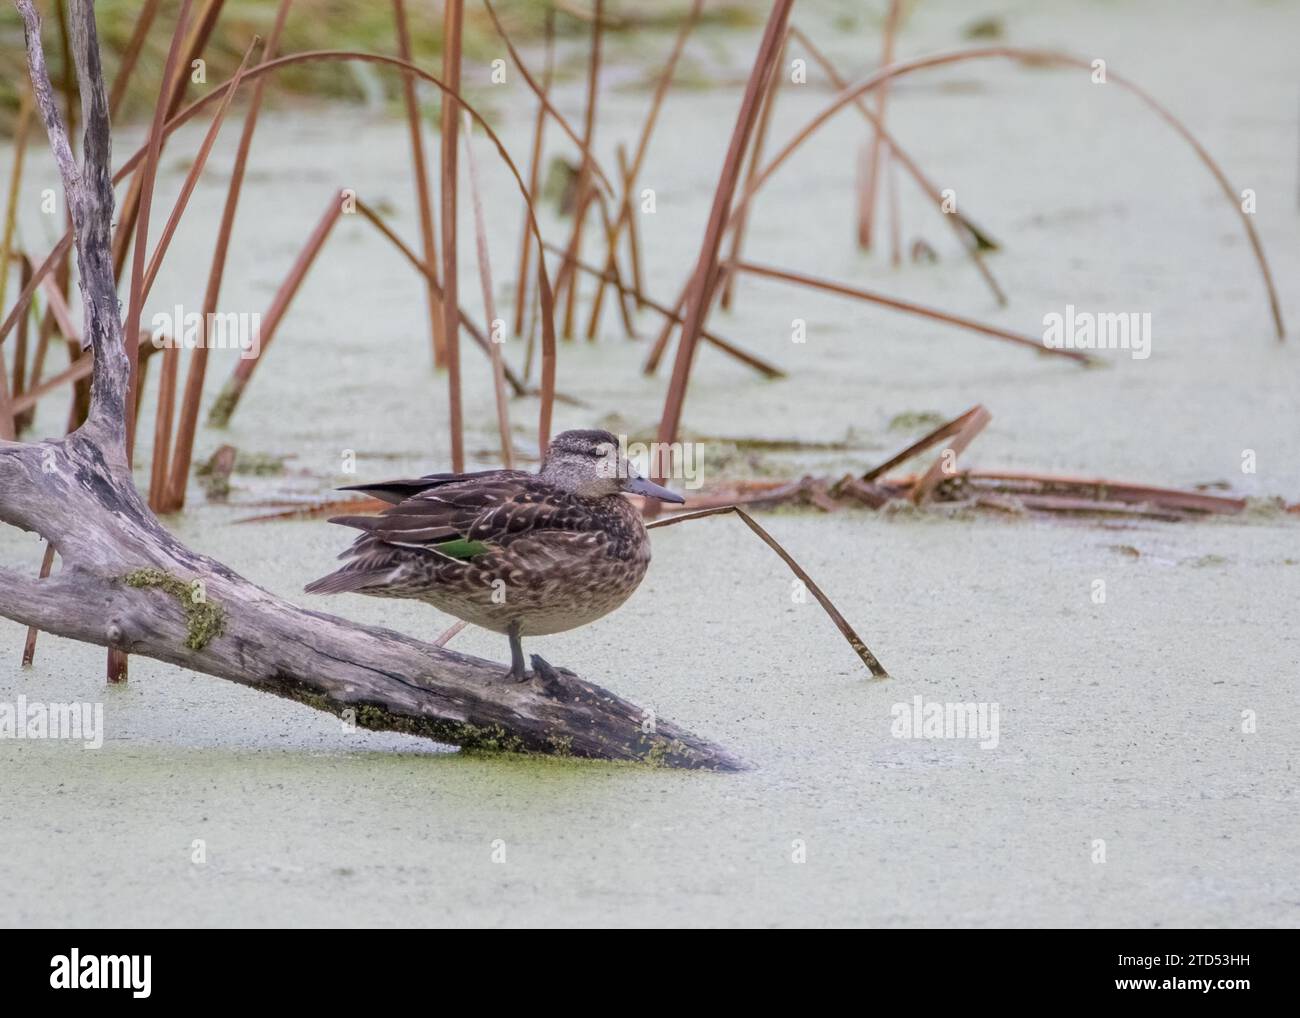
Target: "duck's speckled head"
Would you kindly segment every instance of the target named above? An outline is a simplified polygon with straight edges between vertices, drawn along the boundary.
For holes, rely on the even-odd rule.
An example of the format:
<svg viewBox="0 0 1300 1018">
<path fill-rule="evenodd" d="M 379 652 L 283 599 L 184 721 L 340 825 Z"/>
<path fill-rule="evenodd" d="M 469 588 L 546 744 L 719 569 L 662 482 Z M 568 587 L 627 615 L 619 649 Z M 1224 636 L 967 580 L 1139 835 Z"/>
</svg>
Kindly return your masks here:
<svg viewBox="0 0 1300 1018">
<path fill-rule="evenodd" d="M 604 430 L 570 430 L 556 435 L 550 445 L 539 475 L 542 480 L 558 488 L 586 498 L 601 498 L 624 492 L 676 503 L 685 503 L 684 498 L 641 477 L 627 459 L 616 436 Z"/>
</svg>

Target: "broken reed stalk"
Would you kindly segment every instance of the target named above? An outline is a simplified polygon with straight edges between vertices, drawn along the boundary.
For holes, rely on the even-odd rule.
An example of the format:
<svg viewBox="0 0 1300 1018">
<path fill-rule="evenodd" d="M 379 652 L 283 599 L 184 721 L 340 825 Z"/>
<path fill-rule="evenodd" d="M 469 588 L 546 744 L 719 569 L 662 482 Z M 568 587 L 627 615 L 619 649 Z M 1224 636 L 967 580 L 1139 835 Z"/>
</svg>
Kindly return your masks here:
<svg viewBox="0 0 1300 1018">
<path fill-rule="evenodd" d="M 591 302 L 586 333 L 587 341 L 594 341 L 597 336 L 602 313 L 607 279 L 621 278 L 618 265 L 618 252 L 615 223 L 611 218 L 605 203 L 601 200 L 600 208 L 606 241 L 606 259 L 604 271 L 599 274 L 596 292 Z M 620 311 L 628 338 L 636 338 L 635 332 L 626 303 L 626 292 L 620 285 L 616 290 L 616 296 L 619 302 Z M 620 145 L 619 151 L 620 163 L 620 172 L 623 172 L 623 151 Z"/>
<path fill-rule="evenodd" d="M 13 361 L 13 377 L 12 390 L 8 395 L 15 398 L 21 397 L 26 390 L 30 316 L 25 315 L 20 322 L 15 339 Z M 15 438 L 27 425 L 30 416 L 11 409 L 12 415 L 12 426 Z M 33 270 L 30 260 L 24 255 L 20 260 L 20 275 L 23 285 L 29 280 Z M 4 353 L 0 349 L 0 376 L 4 373 Z M 0 428 L 4 427 L 3 421 L 0 421 Z"/>
<path fill-rule="evenodd" d="M 25 150 L 34 107 L 33 97 L 30 89 L 24 89 L 20 103 L 20 111 L 15 131 L 12 170 L 2 234 L 0 238 L 0 310 L 4 307 L 11 262 L 12 246 Z M 0 352 L 0 440 L 14 440 L 19 429 L 19 420 L 13 408 L 13 398 L 23 392 L 26 343 L 25 317 L 24 326 L 17 341 L 14 362 L 14 382 L 10 383 L 2 349 Z M 18 260 L 25 279 L 30 278 L 29 262 L 25 258 Z"/>
<path fill-rule="evenodd" d="M 71 363 L 68 369 L 53 378 L 41 381 L 47 344 L 46 338 L 53 330 L 43 331 L 32 366 L 30 383 L 13 393 L 13 410 L 16 429 L 19 419 L 31 417 L 39 399 L 65 384 L 72 383 L 79 386 L 91 376 L 93 366 L 89 353 L 82 354 L 82 335 L 72 319 L 72 313 L 57 282 L 47 274 L 38 285 L 47 295 L 47 309 L 40 321 L 55 324 L 68 340 Z M 15 355 L 15 372 L 25 368 L 28 316 L 23 316 L 18 325 Z M 35 272 L 29 259 L 22 255 L 21 261 L 24 293 Z M 70 429 L 82 418 L 78 402 L 74 399 Z M 145 361 L 154 350 L 153 345 L 143 345 L 140 351 L 140 360 Z"/>
<path fill-rule="evenodd" d="M 615 228 L 603 198 L 600 203 L 600 208 L 606 241 L 606 258 L 604 271 L 597 280 L 597 289 L 591 303 L 586 334 L 588 341 L 593 341 L 596 337 L 602 312 L 607 276 L 621 279 L 618 264 Z M 625 292 L 621 286 L 616 288 L 616 293 L 628 338 L 636 338 L 634 329 L 626 303 Z M 620 172 L 622 172 L 622 150 L 621 145 L 619 149 Z"/>
<path fill-rule="evenodd" d="M 636 249 L 635 226 L 631 196 L 642 167 L 665 98 L 674 77 L 676 68 L 689 37 L 698 22 L 703 6 L 703 0 L 693 0 L 691 7 L 683 20 L 663 70 L 658 79 L 631 163 L 626 163 L 626 154 L 621 144 L 618 149 L 621 192 L 620 212 L 614 224 L 611 248 L 607 261 L 607 268 L 611 268 L 616 259 L 616 247 L 626 226 L 632 238 L 633 277 L 637 290 L 643 289 L 640 277 L 639 254 Z M 594 336 L 597 317 L 595 311 L 604 292 L 604 281 L 599 288 L 587 332 L 589 340 Z"/>
<path fill-rule="evenodd" d="M 137 392 L 137 399 L 133 411 L 138 421 L 143 410 L 145 390 L 148 382 L 148 361 L 143 345 L 139 360 L 139 375 L 140 383 Z M 74 422 L 69 422 L 67 433 L 71 433 L 75 429 Z M 163 335 L 162 333 L 152 334 L 150 335 Z"/>
<path fill-rule="evenodd" d="M 56 375 L 31 385 L 19 396 L 13 399 L 13 408 L 15 416 L 30 414 L 42 398 L 64 386 L 71 384 L 75 385 L 91 378 L 93 371 L 93 358 L 89 353 L 76 359 L 68 368 Z M 140 356 L 143 363 L 155 352 L 155 347 L 150 343 L 140 345 Z M 33 377 L 39 374 L 33 369 Z"/>
<path fill-rule="evenodd" d="M 643 373 L 648 376 L 656 373 L 674 330 L 682 320 L 683 314 L 690 291 L 691 279 L 688 277 L 673 307 L 672 313 L 667 316 L 643 366 Z"/>
<path fill-rule="evenodd" d="M 1054 514 L 1082 512 L 1176 521 L 1194 518 L 1196 514 L 1238 515 L 1248 508 L 1248 499 L 1093 478 L 994 470 L 956 469 L 951 448 L 949 461 L 937 460 L 946 479 L 957 483 L 950 491 L 937 484 L 930 493 L 930 501 L 981 506 L 1005 512 L 1040 511 Z M 879 509 L 902 500 L 910 501 L 923 476 L 915 474 L 870 481 L 882 468 L 876 468 L 863 477 L 820 478 L 805 476 L 795 481 L 738 481 L 691 499 L 697 510 L 733 505 L 773 507 L 804 501 L 828 513 L 848 505 Z M 889 463 L 902 462 L 945 437 L 962 433 L 984 409 L 978 405 L 892 458 Z M 321 515 L 341 511 L 338 506 L 322 508 Z M 1300 503 L 1286 508 L 1291 513 L 1300 512 Z"/>
<path fill-rule="evenodd" d="M 658 441 L 669 444 L 675 440 L 679 427 L 696 346 L 710 308 L 715 283 L 722 235 L 728 221 L 744 155 L 755 127 L 764 88 L 783 47 L 793 0 L 774 0 L 763 37 L 751 71 L 719 180 L 697 263 L 689 286 L 687 304 L 675 361 L 658 433 Z"/>
<path fill-rule="evenodd" d="M 528 208 L 531 229 L 538 248 L 537 268 L 539 316 L 542 334 L 542 352 L 538 433 L 539 455 L 544 458 L 549 441 L 555 396 L 556 344 L 554 317 L 554 295 L 545 266 L 543 244 L 531 194 L 506 150 L 489 126 L 476 114 L 475 119 L 494 142 L 502 158 L 510 168 Z M 591 168 L 609 194 L 613 195 L 613 189 L 598 162 L 550 101 L 547 95 L 532 77 L 506 33 L 490 1 L 484 0 L 484 5 L 512 60 L 546 112 L 554 118 L 568 137 L 581 149 Z M 530 338 L 525 373 L 531 373 L 532 347 Z M 349 59 L 373 59 L 373 55 L 350 53 Z M 433 83 L 443 88 L 435 79 L 429 78 Z"/>
<path fill-rule="evenodd" d="M 90 376 L 74 386 L 72 404 L 69 411 L 70 428 L 83 420 L 90 404 Z M 60 295 L 61 302 L 65 304 L 72 291 L 72 251 L 56 264 L 54 276 L 54 287 Z M 38 352 L 43 358 L 55 336 L 58 324 L 51 310 L 48 306 L 39 323 Z M 85 345 L 81 340 L 65 336 L 69 363 L 86 356 Z M 70 227 L 71 219 L 65 209 L 65 219 Z"/>
<path fill-rule="evenodd" d="M 30 301 L 39 285 L 30 258 L 22 254 L 21 259 L 20 291 L 15 305 L 0 331 L 0 345 L 10 329 L 16 327 L 15 372 L 20 364 L 25 370 L 27 355 L 29 318 L 37 315 L 37 309 Z M 16 401 L 13 408 L 15 429 L 20 431 L 31 416 L 30 406 L 23 410 L 17 402 L 40 382 L 49 336 L 53 330 L 52 319 L 48 312 L 43 316 L 39 316 L 40 327 L 36 350 L 33 356 L 29 384 L 24 384 L 21 378 L 15 378 L 13 391 L 9 395 Z M 53 264 L 60 249 L 57 245 L 44 265 Z M 0 369 L 3 369 L 3 355 L 0 349 Z M 46 322 L 52 323 L 48 331 L 43 327 Z"/>
<path fill-rule="evenodd" d="M 68 368 L 56 375 L 32 384 L 21 395 L 13 397 L 12 408 L 16 418 L 32 411 L 43 397 L 67 384 L 74 384 L 91 376 L 93 369 L 93 360 L 89 357 L 83 357 L 78 359 Z"/>
<path fill-rule="evenodd" d="M 665 318 L 669 324 L 680 323 L 682 318 L 679 310 L 675 311 L 653 300 L 642 292 L 624 283 L 619 276 L 607 270 L 603 271 L 583 262 L 575 262 L 575 268 L 601 279 L 622 291 L 624 295 L 631 295 L 641 303 Z M 701 330 L 701 338 L 725 353 L 770 379 L 786 377 L 785 371 L 708 330 Z M 560 256 L 564 250 L 548 242 L 545 248 Z"/>
<path fill-rule="evenodd" d="M 433 646 L 440 647 L 444 646 L 464 629 L 469 624 L 463 620 L 458 620 L 448 628 L 433 641 Z"/>
<path fill-rule="evenodd" d="M 168 343 L 163 350 L 163 362 L 159 380 L 159 390 L 154 431 L 148 504 L 155 513 L 162 513 L 166 496 L 168 473 L 167 469 L 170 455 L 180 349 L 176 343 Z"/>
<path fill-rule="evenodd" d="M 456 105 L 444 94 L 441 104 L 441 217 L 443 269 L 445 364 L 448 375 L 448 391 L 450 456 L 453 472 L 464 472 L 462 402 L 459 351 L 459 318 L 457 256 L 457 136 L 459 119 Z M 443 48 L 443 77 L 447 88 L 456 93 L 460 90 L 463 8 L 463 0 L 446 0 L 444 7 Z"/>
<path fill-rule="evenodd" d="M 624 187 L 623 207 L 620 214 L 628 217 L 627 221 L 628 247 L 634 288 L 638 295 L 638 308 L 643 307 L 644 303 L 639 296 L 645 289 L 642 268 L 639 231 L 636 218 L 631 211 L 631 191 L 635 182 L 635 175 L 628 163 L 625 147 L 620 143 L 617 149 L 617 156 Z M 617 221 L 615 227 L 615 240 L 619 239 Z"/>
<path fill-rule="evenodd" d="M 145 271 L 140 300 L 142 308 L 147 300 L 168 248 L 208 159 L 236 90 L 259 39 L 255 35 L 250 42 L 232 80 L 236 84 L 222 99 L 190 167 Z"/>
<path fill-rule="evenodd" d="M 928 55 L 900 62 L 878 70 L 859 83 L 843 91 L 796 133 L 759 174 L 752 186 L 747 186 L 733 208 L 731 222 L 773 175 L 801 145 L 845 106 L 888 81 L 922 70 L 977 59 L 1002 59 L 1038 66 L 1065 66 L 1092 72 L 1092 60 L 1058 52 L 1003 46 L 995 46 Z M 1241 220 L 1265 285 L 1277 337 L 1281 342 L 1286 336 L 1279 301 L 1268 263 L 1250 215 L 1242 209 L 1236 192 L 1215 160 L 1184 124 L 1140 86 L 1108 69 L 1106 80 L 1132 93 L 1182 137 L 1213 176 Z"/>
<path fill-rule="evenodd" d="M 0 440 L 13 441 L 17 436 L 17 416 L 14 406 L 13 394 L 8 378 L 8 369 L 0 352 Z"/>
<path fill-rule="evenodd" d="M 888 197 L 890 216 L 890 259 L 892 267 L 897 268 L 901 265 L 901 215 L 899 203 L 897 162 L 893 157 L 892 148 L 884 142 L 884 165 L 887 176 Z"/>
<path fill-rule="evenodd" d="M 247 163 L 268 79 L 262 78 L 255 83 L 237 147 L 212 257 L 203 299 L 201 328 L 205 328 L 209 315 L 215 313 L 219 300 L 234 222 L 246 173 Z M 156 508 L 160 511 L 178 511 L 184 507 L 208 359 L 206 343 L 201 343 L 191 354 L 181 406 L 174 458 L 164 479 Z M 292 0 L 281 0 L 273 25 L 262 54 L 263 62 L 275 57 Z M 221 102 L 226 103 L 237 90 L 243 78 L 242 66 Z"/>
<path fill-rule="evenodd" d="M 192 65 L 204 50 L 225 0 L 209 0 L 195 20 L 195 25 L 184 45 L 184 58 L 177 62 L 176 71 L 170 78 L 164 74 L 161 84 L 158 102 L 155 106 L 155 116 L 158 103 L 163 104 L 166 119 L 171 119 L 184 99 Z M 130 249 L 140 210 L 144 179 L 142 171 L 133 177 L 119 209 L 113 248 L 114 270 L 119 281 L 123 278 L 127 254 Z M 176 40 L 174 36 L 166 60 L 171 61 L 175 51 Z M 147 157 L 150 148 L 146 145 L 141 151 L 141 158 Z M 164 137 L 171 132 L 164 130 Z"/>
<path fill-rule="evenodd" d="M 781 545 L 743 509 L 735 505 L 723 506 L 676 514 L 647 524 L 647 529 L 671 525 L 693 519 L 731 513 L 736 515 L 770 548 L 778 555 L 818 601 L 854 651 L 877 680 L 891 677 L 878 659 L 813 579 Z"/>
<path fill-rule="evenodd" d="M 603 0 L 595 0 L 589 57 L 583 131 L 583 157 L 580 167 L 576 189 L 577 201 L 569 245 L 563 262 L 557 274 L 557 294 L 565 292 L 565 309 L 562 335 L 567 341 L 574 337 L 574 320 L 579 279 L 572 264 L 581 257 L 583 232 L 588 211 L 595 198 L 589 154 L 594 141 L 603 23 Z"/>
<path fill-rule="evenodd" d="M 628 290 L 623 284 L 624 274 L 617 257 L 617 243 L 614 239 L 614 221 L 607 203 L 601 198 L 600 208 L 607 241 L 615 253 L 610 265 L 610 279 L 615 281 L 615 298 L 618 305 L 627 338 L 634 341 L 639 338 L 632 319 L 632 310 L 628 298 Z M 602 277 L 599 285 L 604 286 L 606 280 Z"/>
<path fill-rule="evenodd" d="M 109 109 L 110 119 L 116 119 L 122 102 L 125 97 L 131 76 L 137 63 L 144 43 L 152 26 L 161 0 L 146 0 L 137 15 L 132 34 L 121 56 L 109 99 Z"/>
<path fill-rule="evenodd" d="M 1087 493 L 1093 497 L 1132 504 L 1151 503 L 1163 508 L 1220 514 L 1234 514 L 1244 511 L 1248 505 L 1247 499 L 1102 479 L 1037 474 L 1024 472 L 987 470 L 983 471 L 965 470 L 962 475 L 972 480 L 1034 485 L 1039 487 L 1070 490 Z"/>
<path fill-rule="evenodd" d="M 544 460 L 549 443 L 552 424 L 556 373 L 556 338 L 554 320 L 554 302 L 545 268 L 545 259 L 542 253 L 541 241 L 538 234 L 538 299 L 540 307 L 539 317 L 542 331 L 542 346 L 538 433 L 539 459 Z M 533 231 L 537 231 L 535 220 Z"/>
<path fill-rule="evenodd" d="M 31 356 L 30 383 L 22 385 L 22 391 L 13 393 L 15 400 L 25 397 L 33 386 L 40 384 L 48 344 L 38 339 L 34 352 Z M 35 320 L 39 323 L 34 311 L 32 316 L 25 316 L 17 332 L 15 356 L 16 360 L 21 360 L 25 367 L 28 353 L 29 339 L 29 321 Z M 31 407 L 21 410 L 14 406 L 14 427 L 18 436 L 34 422 L 35 414 Z"/>
<path fill-rule="evenodd" d="M 10 179 L 2 234 L 0 234 L 0 310 L 5 306 L 17 210 L 26 147 L 34 106 L 30 89 L 24 89 L 20 101 L 20 109 L 13 137 L 13 152 Z"/>
<path fill-rule="evenodd" d="M 615 196 L 614 188 L 599 162 L 583 140 L 551 102 L 547 90 L 541 87 L 528 70 L 506 32 L 490 0 L 483 0 L 484 6 L 496 30 L 506 47 L 509 55 L 530 89 L 538 99 L 545 112 L 554 119 L 569 139 L 578 147 L 583 158 L 590 160 L 590 168 L 609 197 Z M 554 293 L 559 294 L 558 280 Z"/>
<path fill-rule="evenodd" d="M 163 72 L 163 88 L 155 105 L 147 146 L 147 154 L 138 178 L 140 182 L 138 210 L 135 217 L 135 232 L 125 333 L 125 346 L 130 372 L 127 407 L 134 406 L 139 386 L 138 367 L 139 324 L 143 306 L 146 248 L 154 187 L 162 145 L 167 106 L 167 85 L 176 78 L 182 42 L 192 0 L 182 0 Z M 127 412 L 127 448 L 129 461 L 134 447 L 135 414 Z M 111 682 L 125 677 L 124 662 L 119 662 L 118 678 L 109 677 Z"/>
<path fill-rule="evenodd" d="M 764 93 L 763 104 L 753 142 L 749 151 L 746 172 L 746 185 L 751 182 L 759 169 L 766 138 L 777 101 L 785 58 L 788 48 L 789 35 L 788 30 L 781 54 L 772 68 L 771 75 Z M 742 210 L 739 219 L 731 233 L 731 245 L 727 262 L 739 261 L 748 220 L 748 210 Z M 727 273 L 723 281 L 720 305 L 725 309 L 731 309 L 736 277 L 736 273 Z"/>
<path fill-rule="evenodd" d="M 900 163 L 922 193 L 929 198 L 948 226 L 956 232 L 959 241 L 973 261 L 1001 306 L 1005 306 L 1007 298 L 983 261 L 984 250 L 996 250 L 1001 246 L 987 232 L 977 225 L 953 203 L 950 208 L 946 207 L 942 192 L 920 168 L 916 162 L 871 110 L 860 95 L 852 104 L 888 147 L 891 159 Z M 834 88 L 841 92 L 848 87 L 848 82 L 829 59 L 801 29 L 791 25 L 791 37 L 795 38 L 821 68 Z"/>
<path fill-rule="evenodd" d="M 983 405 L 977 404 L 959 416 L 942 424 L 890 458 L 862 475 L 861 480 L 871 482 L 883 477 L 887 472 L 927 450 L 950 436 L 958 433 L 967 423 L 984 410 Z"/>
<path fill-rule="evenodd" d="M 23 667 L 30 667 L 34 662 L 36 647 L 40 630 L 35 626 L 29 626 L 26 634 L 21 662 Z M 52 542 L 46 541 L 38 577 L 43 580 L 50 576 L 55 555 L 55 550 Z"/>
<path fill-rule="evenodd" d="M 629 167 L 622 174 L 624 202 L 618 228 L 629 225 L 632 215 L 631 211 L 630 192 L 641 172 L 662 107 L 687 41 L 698 22 L 702 12 L 703 0 L 693 0 L 692 5 L 680 27 L 662 74 L 659 79 Z"/>
<path fill-rule="evenodd" d="M 82 396 L 87 390 L 89 380 L 77 382 L 74 386 L 72 399 L 65 428 L 65 433 L 71 433 L 84 419 L 89 407 L 83 401 Z M 69 361 L 75 364 L 88 360 L 88 355 L 81 350 L 79 341 L 69 338 L 67 342 Z M 143 358 L 145 351 L 142 347 L 139 355 Z M 137 399 L 136 409 L 138 413 L 139 400 Z M 137 389 L 137 397 L 141 390 Z"/>
<path fill-rule="evenodd" d="M 980 404 L 964 415 L 956 432 L 947 443 L 942 451 L 912 487 L 911 501 L 917 505 L 925 504 L 941 480 L 956 473 L 956 460 L 991 420 L 991 414 Z"/>
<path fill-rule="evenodd" d="M 174 77 L 167 88 L 168 104 L 167 116 L 171 117 L 183 100 L 191 78 L 193 62 L 200 57 L 211 37 L 224 6 L 224 0 L 207 0 L 197 17 L 184 45 L 184 57 L 177 69 Z"/>
<path fill-rule="evenodd" d="M 595 192 L 606 244 L 606 270 L 597 277 L 597 292 L 591 304 L 591 311 L 586 336 L 592 342 L 596 337 L 603 304 L 603 298 L 607 275 L 614 283 L 615 297 L 627 338 L 632 339 L 637 338 L 626 296 L 627 291 L 622 282 L 622 276 L 616 255 L 617 248 L 614 239 L 614 225 L 604 196 Z"/>
<path fill-rule="evenodd" d="M 72 313 L 57 283 L 53 278 L 48 277 L 41 283 L 47 302 L 47 312 L 54 320 L 63 336 L 76 347 L 80 349 L 82 336 L 72 317 Z"/>
<path fill-rule="evenodd" d="M 210 411 L 209 424 L 220 428 L 228 423 L 257 366 L 264 358 L 282 319 L 349 199 L 345 191 L 332 192 L 327 206 L 277 291 L 262 323 L 259 336 L 259 356 L 240 359 L 226 384 Z M 175 456 L 169 479 L 168 510 L 184 505 L 183 489 L 188 479 L 190 456 L 186 453 L 183 471 L 180 458 L 185 448 L 192 449 L 196 424 L 186 424 L 192 419 L 197 421 L 197 405 L 201 397 L 201 388 L 191 397 L 191 386 L 187 383 Z"/>
<path fill-rule="evenodd" d="M 380 232 L 426 280 L 432 278 L 433 273 L 429 266 L 422 262 L 419 256 L 391 230 L 374 209 L 358 198 L 356 202 L 357 212 Z M 473 321 L 462 306 L 460 310 L 461 326 L 481 350 L 490 357 L 489 341 L 486 335 Z M 527 395 L 527 389 L 522 380 L 503 362 L 503 377 L 516 396 Z M 435 290 L 441 303 L 442 295 L 441 290 L 435 282 Z"/>
<path fill-rule="evenodd" d="M 999 306 L 1007 306 L 1006 295 L 988 267 L 983 256 L 984 249 L 995 250 L 999 245 L 954 205 L 948 212 L 942 192 L 920 169 L 918 165 L 870 109 L 861 96 L 854 100 L 855 107 L 889 148 L 891 160 L 899 162 L 918 187 L 932 202 L 943 220 L 955 233 L 960 244 L 989 288 Z M 791 25 L 790 33 L 819 65 L 835 89 L 842 91 L 848 87 L 848 83 L 824 54 L 797 26 Z"/>
<path fill-rule="evenodd" d="M 513 332 L 517 336 L 523 336 L 523 317 L 527 301 L 529 265 L 533 244 L 526 210 L 521 229 L 519 265 L 517 274 Z M 529 163 L 528 190 L 532 200 L 536 201 L 539 193 L 540 165 L 542 157 L 546 112 L 544 104 L 539 102 L 535 117 Z M 550 90 L 554 71 L 554 8 L 548 5 L 545 16 L 545 61 L 542 87 L 544 96 Z M 531 372 L 525 369 L 525 378 Z"/>
<path fill-rule="evenodd" d="M 874 215 L 878 176 L 880 164 L 882 136 L 878 130 L 872 134 L 870 153 L 867 165 L 863 191 L 859 206 L 859 245 L 864 249 L 871 249 L 874 226 Z M 899 0 L 891 0 L 883 32 L 881 66 L 886 67 L 893 63 L 894 45 L 901 5 Z M 885 119 L 888 86 L 883 86 L 876 92 L 876 118 L 882 125 Z"/>
<path fill-rule="evenodd" d="M 438 261 L 437 247 L 434 237 L 435 224 L 430 193 L 419 104 L 416 87 L 416 77 L 405 71 L 401 74 L 403 96 L 410 137 L 413 181 L 417 198 L 423 261 L 433 267 Z M 438 282 L 435 268 L 435 279 L 425 281 L 426 302 L 430 321 L 430 338 L 435 369 L 445 367 L 446 353 L 445 321 L 440 299 L 431 285 Z M 399 57 L 411 63 L 413 58 L 404 0 L 393 0 Z"/>
<path fill-rule="evenodd" d="M 1006 512 L 1024 509 L 1055 514 L 1082 512 L 1176 521 L 1194 518 L 1196 514 L 1237 515 L 1248 507 L 1248 499 L 1122 483 L 1099 478 L 1078 478 L 1040 474 L 962 469 L 946 475 L 958 485 L 947 493 L 937 486 L 931 500 L 955 504 L 972 504 Z M 795 481 L 738 482 L 707 494 L 694 496 L 691 504 L 701 509 L 731 505 L 774 507 L 802 499 L 825 512 L 834 511 L 846 505 L 861 506 L 876 510 L 900 500 L 908 500 L 920 478 L 914 474 L 870 483 L 850 474 L 838 479 L 805 477 Z M 1291 513 L 1300 512 L 1300 503 L 1286 508 Z M 326 508 L 321 515 L 339 511 L 339 507 Z M 291 513 L 282 513 L 279 518 L 291 518 Z"/>
<path fill-rule="evenodd" d="M 792 283 L 876 304 L 959 327 L 1049 355 L 1067 358 L 1086 365 L 1096 363 L 1099 359 L 1078 350 L 1050 347 L 1032 337 L 932 308 L 862 289 L 804 274 L 746 262 L 740 262 L 730 266 L 728 270 L 743 272 Z"/>
<path fill-rule="evenodd" d="M 536 349 L 536 342 L 540 315 L 539 300 L 533 299 L 528 302 L 530 312 L 528 326 L 526 332 L 524 357 L 522 371 L 525 379 L 531 378 Z"/>
<path fill-rule="evenodd" d="M 0 326 L 0 344 L 2 344 L 9 333 L 27 313 L 32 297 L 45 278 L 56 265 L 72 248 L 72 232 L 66 232 L 40 265 L 23 284 L 14 305 Z"/>
<path fill-rule="evenodd" d="M 513 470 L 514 462 L 507 393 L 506 395 L 501 345 L 504 341 L 504 321 L 498 324 L 494 298 L 486 229 L 471 136 L 473 119 L 465 115 L 464 143 L 469 184 L 474 217 L 477 257 L 488 333 L 489 349 L 493 373 L 493 384 L 499 434 L 501 443 L 503 467 Z"/>
<path fill-rule="evenodd" d="M 670 341 L 675 323 L 671 321 L 666 321 L 643 367 L 643 373 L 650 375 L 655 373 Z M 674 309 L 684 322 L 685 313 L 693 294 L 696 281 L 693 274 L 687 278 Z M 715 284 L 725 274 L 723 266 L 720 262 L 712 274 Z"/>
</svg>

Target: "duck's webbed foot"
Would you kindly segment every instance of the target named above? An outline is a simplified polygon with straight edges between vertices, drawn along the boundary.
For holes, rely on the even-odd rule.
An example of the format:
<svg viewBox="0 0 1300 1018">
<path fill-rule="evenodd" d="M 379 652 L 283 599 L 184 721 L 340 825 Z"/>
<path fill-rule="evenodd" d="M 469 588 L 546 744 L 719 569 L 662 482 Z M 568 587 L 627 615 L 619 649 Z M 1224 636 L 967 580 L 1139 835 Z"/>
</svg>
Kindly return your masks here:
<svg viewBox="0 0 1300 1018">
<path fill-rule="evenodd" d="M 538 655 L 531 655 L 532 671 L 526 670 L 522 644 L 517 623 L 512 623 L 507 632 L 510 641 L 512 661 L 510 670 L 505 677 L 509 681 L 519 683 L 535 681 L 545 693 L 554 694 L 563 689 L 565 682 L 561 672 Z"/>
<path fill-rule="evenodd" d="M 557 695 L 565 686 L 564 678 L 556 668 L 537 655 L 531 655 L 531 661 L 533 668 L 532 676 L 544 692 L 551 695 Z"/>
</svg>

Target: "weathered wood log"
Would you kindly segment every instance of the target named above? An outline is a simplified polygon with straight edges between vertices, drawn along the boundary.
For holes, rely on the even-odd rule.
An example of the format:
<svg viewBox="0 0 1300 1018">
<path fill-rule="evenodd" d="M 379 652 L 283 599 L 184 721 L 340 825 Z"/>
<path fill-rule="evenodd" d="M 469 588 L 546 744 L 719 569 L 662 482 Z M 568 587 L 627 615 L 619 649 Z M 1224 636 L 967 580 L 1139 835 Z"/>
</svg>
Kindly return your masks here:
<svg viewBox="0 0 1300 1018">
<path fill-rule="evenodd" d="M 60 170 L 73 220 L 85 315 L 84 336 L 95 353 L 91 405 L 84 425 L 62 440 L 34 444 L 0 441 L 0 521 L 41 534 L 56 548 L 63 569 L 45 580 L 0 567 L 0 615 L 69 638 L 105 645 L 231 680 L 354 719 L 357 727 L 405 732 L 464 747 L 658 763 L 689 768 L 735 769 L 743 765 L 726 751 L 660 720 L 614 694 L 534 659 L 535 669 L 526 683 L 508 682 L 504 665 L 459 654 L 400 634 L 297 607 L 244 579 L 222 563 L 187 548 L 165 529 L 140 498 L 127 465 L 125 407 L 128 374 L 111 257 L 109 226 L 112 214 L 109 125 L 91 0 L 70 0 L 71 22 L 85 128 L 83 167 L 77 167 L 51 90 L 40 41 L 40 23 L 30 0 L 14 0 L 25 22 L 28 61 L 38 102 Z"/>
</svg>

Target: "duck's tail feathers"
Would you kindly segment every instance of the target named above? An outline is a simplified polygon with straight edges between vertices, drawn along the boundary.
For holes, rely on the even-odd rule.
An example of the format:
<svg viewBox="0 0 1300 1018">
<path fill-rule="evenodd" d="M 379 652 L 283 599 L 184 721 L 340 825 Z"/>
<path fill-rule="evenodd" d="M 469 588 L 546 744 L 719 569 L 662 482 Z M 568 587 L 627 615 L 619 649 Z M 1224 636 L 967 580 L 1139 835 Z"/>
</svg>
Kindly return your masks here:
<svg viewBox="0 0 1300 1018">
<path fill-rule="evenodd" d="M 369 586 L 382 583 L 391 576 L 392 568 L 376 569 L 346 566 L 338 570 L 311 582 L 304 587 L 305 593 L 326 595 L 362 591 Z"/>
</svg>

